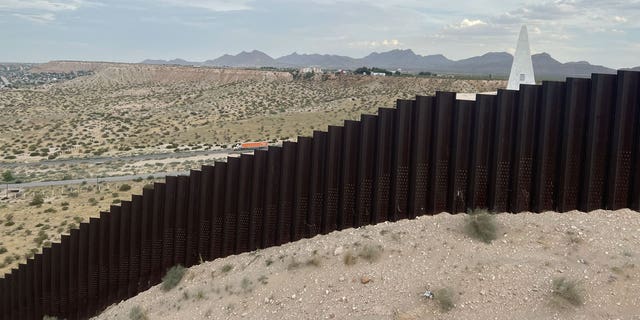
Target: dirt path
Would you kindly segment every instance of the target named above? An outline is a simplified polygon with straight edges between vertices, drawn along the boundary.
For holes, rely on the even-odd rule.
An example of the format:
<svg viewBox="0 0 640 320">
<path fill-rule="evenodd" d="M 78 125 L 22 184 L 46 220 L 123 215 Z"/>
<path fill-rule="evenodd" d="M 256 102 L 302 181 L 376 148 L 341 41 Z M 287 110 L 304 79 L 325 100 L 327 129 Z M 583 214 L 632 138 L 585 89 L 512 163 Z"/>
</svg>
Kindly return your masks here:
<svg viewBox="0 0 640 320">
<path fill-rule="evenodd" d="M 133 308 L 138 306 L 149 319 L 446 319 L 640 319 L 640 214 L 629 210 L 607 211 L 531 214 L 501 214 L 496 217 L 500 236 L 490 245 L 467 237 L 463 230 L 466 215 L 443 214 L 355 229 L 349 229 L 281 246 L 216 260 L 189 269 L 181 283 L 171 291 L 165 292 L 157 286 L 129 300 L 110 307 L 97 319 L 128 319 Z M 584 304 L 577 307 L 552 296 L 552 280 L 563 278 L 579 281 Z M 427 290 L 434 291 L 449 287 L 453 293 L 453 307 L 449 312 L 442 311 L 436 299 L 427 299 L 421 295 Z"/>
</svg>

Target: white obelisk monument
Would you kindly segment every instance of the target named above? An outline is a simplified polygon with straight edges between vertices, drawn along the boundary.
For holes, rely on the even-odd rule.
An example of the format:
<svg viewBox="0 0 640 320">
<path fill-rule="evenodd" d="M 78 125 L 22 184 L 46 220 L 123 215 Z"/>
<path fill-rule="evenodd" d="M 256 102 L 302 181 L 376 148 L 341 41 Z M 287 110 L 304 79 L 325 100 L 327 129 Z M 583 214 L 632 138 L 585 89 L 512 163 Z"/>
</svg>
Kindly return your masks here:
<svg viewBox="0 0 640 320">
<path fill-rule="evenodd" d="M 523 25 L 520 32 L 508 82 L 507 89 L 512 90 L 519 90 L 520 84 L 535 84 L 535 80 L 530 49 L 527 29 L 525 25 Z"/>
</svg>

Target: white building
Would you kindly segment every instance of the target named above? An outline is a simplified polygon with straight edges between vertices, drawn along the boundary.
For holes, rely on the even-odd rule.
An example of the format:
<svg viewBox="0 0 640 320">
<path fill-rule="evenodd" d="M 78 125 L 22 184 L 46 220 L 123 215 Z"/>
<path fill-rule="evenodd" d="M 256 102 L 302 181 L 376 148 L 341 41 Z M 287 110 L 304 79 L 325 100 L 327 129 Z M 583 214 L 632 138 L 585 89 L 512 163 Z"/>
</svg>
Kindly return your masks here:
<svg viewBox="0 0 640 320">
<path fill-rule="evenodd" d="M 299 73 L 304 74 L 309 73 L 322 74 L 323 72 L 321 68 L 317 67 L 304 67 L 299 70 Z"/>
</svg>

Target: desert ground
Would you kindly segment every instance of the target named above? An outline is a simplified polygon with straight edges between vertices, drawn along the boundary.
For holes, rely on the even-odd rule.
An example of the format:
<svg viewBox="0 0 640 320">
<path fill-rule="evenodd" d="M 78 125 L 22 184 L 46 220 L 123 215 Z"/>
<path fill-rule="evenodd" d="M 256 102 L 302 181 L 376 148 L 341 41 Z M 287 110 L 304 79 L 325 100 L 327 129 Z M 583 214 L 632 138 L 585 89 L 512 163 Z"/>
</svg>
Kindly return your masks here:
<svg viewBox="0 0 640 320">
<path fill-rule="evenodd" d="M 95 319 L 362 319 L 416 320 L 421 319 L 640 319 L 640 251 L 640 213 L 628 210 L 610 211 L 599 210 L 591 212 L 496 214 L 497 238 L 489 244 L 472 238 L 465 229 L 467 215 L 442 214 L 339 231 L 288 244 L 215 260 L 188 269 L 178 286 L 165 292 L 161 284 L 131 299 L 113 305 Z M 424 296 L 426 290 L 435 295 L 431 298 Z"/>
</svg>

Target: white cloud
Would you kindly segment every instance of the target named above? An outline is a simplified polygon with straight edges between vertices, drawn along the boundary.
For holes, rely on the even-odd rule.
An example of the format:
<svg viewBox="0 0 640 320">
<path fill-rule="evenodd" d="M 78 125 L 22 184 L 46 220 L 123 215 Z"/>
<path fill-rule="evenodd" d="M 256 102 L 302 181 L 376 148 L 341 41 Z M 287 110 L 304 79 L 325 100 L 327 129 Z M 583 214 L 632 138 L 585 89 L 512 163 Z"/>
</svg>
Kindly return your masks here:
<svg viewBox="0 0 640 320">
<path fill-rule="evenodd" d="M 252 0 L 160 0 L 162 3 L 173 6 L 182 7 L 188 7 L 202 9 L 217 12 L 236 11 L 249 10 L 253 8 L 249 4 Z"/>
<path fill-rule="evenodd" d="M 398 40 L 396 39 L 383 39 L 385 40 L 366 41 L 362 41 L 352 42 L 348 43 L 348 46 L 353 47 L 376 48 L 391 48 L 398 47 L 403 44 Z"/>
<path fill-rule="evenodd" d="M 613 19 L 614 22 L 619 23 L 626 23 L 628 21 L 627 18 L 620 16 L 614 16 Z"/>
<path fill-rule="evenodd" d="M 55 15 L 51 13 L 35 14 L 26 14 L 15 13 L 12 15 L 26 20 L 27 20 L 38 23 L 47 23 L 55 20 Z"/>
<path fill-rule="evenodd" d="M 472 20 L 464 18 L 459 24 L 449 25 L 449 28 L 454 29 L 464 29 L 481 26 L 485 26 L 488 24 L 487 23 L 481 20 Z"/>
<path fill-rule="evenodd" d="M 81 0 L 36 0 L 32 1 L 22 0 L 0 0 L 0 10 L 18 10 L 22 11 L 25 10 L 33 10 L 53 12 L 76 10 L 82 6 L 85 2 Z"/>
</svg>

